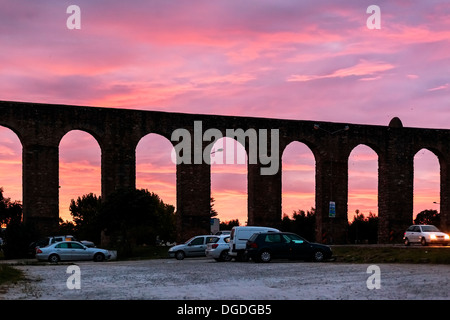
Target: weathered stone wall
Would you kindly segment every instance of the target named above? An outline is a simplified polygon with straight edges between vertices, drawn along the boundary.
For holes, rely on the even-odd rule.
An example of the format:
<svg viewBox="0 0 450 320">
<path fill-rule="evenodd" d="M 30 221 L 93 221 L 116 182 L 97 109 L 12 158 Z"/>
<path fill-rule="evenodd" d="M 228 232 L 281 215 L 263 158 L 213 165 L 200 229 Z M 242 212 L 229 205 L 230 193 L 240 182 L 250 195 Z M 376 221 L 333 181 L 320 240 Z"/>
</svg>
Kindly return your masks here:
<svg viewBox="0 0 450 320">
<path fill-rule="evenodd" d="M 380 226 L 379 231 L 379 243 L 399 242 L 406 227 L 412 223 L 413 207 L 413 156 L 423 147 L 435 153 L 439 160 L 441 171 L 441 228 L 448 231 L 450 227 L 450 130 L 404 128 L 400 120 L 394 118 L 388 126 L 378 126 L 259 118 L 188 114 L 147 111 L 13 102 L 0 102 L 0 125 L 10 128 L 18 135 L 23 147 L 23 191 L 24 219 L 26 223 L 37 226 L 43 233 L 51 232 L 58 225 L 59 144 L 63 136 L 71 130 L 82 130 L 91 134 L 98 141 L 101 151 L 102 197 L 106 196 L 118 188 L 130 186 L 134 188 L 136 176 L 135 152 L 138 142 L 149 133 L 157 133 L 169 139 L 175 129 L 184 128 L 194 135 L 194 121 L 202 121 L 203 132 L 210 128 L 219 129 L 225 137 L 226 129 L 279 129 L 279 164 L 281 168 L 281 156 L 286 146 L 293 141 L 299 141 L 307 145 L 314 154 L 316 163 L 316 206 L 317 220 L 316 241 L 328 243 L 345 243 L 347 239 L 348 183 L 348 158 L 352 150 L 360 144 L 368 145 L 377 153 L 379 161 L 379 176 L 378 189 Z M 177 164 L 177 208 L 179 235 L 181 240 L 197 234 L 209 232 L 210 165 L 204 164 Z M 261 175 L 262 163 L 248 164 L 248 225 L 278 226 L 281 220 L 281 169 L 274 175 Z M 336 217 L 329 217 L 329 201 L 336 202 Z M 203 142 L 201 147 L 205 148 L 210 142 Z M 247 141 L 245 147 L 249 152 L 249 146 Z"/>
</svg>

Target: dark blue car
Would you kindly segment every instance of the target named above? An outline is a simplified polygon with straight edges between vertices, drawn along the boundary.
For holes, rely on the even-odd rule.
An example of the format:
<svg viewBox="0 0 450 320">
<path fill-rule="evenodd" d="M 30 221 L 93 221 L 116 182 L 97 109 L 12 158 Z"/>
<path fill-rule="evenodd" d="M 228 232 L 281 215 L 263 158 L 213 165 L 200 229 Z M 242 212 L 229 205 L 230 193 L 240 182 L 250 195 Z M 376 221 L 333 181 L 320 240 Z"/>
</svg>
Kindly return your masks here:
<svg viewBox="0 0 450 320">
<path fill-rule="evenodd" d="M 269 262 L 273 259 L 277 258 L 286 259 L 291 259 L 310 260 L 319 262 L 327 260 L 332 257 L 332 252 L 331 248 L 325 245 L 310 242 L 296 234 L 284 232 L 272 232 L 268 233 L 258 233 L 251 236 L 246 245 L 246 253 L 253 261 L 260 262 Z"/>
</svg>

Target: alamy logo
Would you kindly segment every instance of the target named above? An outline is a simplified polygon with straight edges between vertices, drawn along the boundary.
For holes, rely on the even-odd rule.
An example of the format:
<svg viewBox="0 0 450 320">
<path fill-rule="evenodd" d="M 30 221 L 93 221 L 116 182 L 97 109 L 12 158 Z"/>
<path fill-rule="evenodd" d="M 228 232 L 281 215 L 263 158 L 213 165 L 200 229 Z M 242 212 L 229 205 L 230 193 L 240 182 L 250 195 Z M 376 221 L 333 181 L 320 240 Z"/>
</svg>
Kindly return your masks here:
<svg viewBox="0 0 450 320">
<path fill-rule="evenodd" d="M 248 146 L 248 164 L 262 164 L 260 171 L 261 175 L 275 175 L 279 169 L 279 129 L 270 129 L 270 141 L 269 138 L 269 132 L 266 128 L 257 130 L 250 128 L 245 131 L 242 129 L 225 129 L 225 136 L 236 140 L 243 146 Z M 172 161 L 177 164 L 211 164 L 211 151 L 215 143 L 220 139 L 224 137 L 222 133 L 219 129 L 211 128 L 203 132 L 203 128 L 202 121 L 194 121 L 193 137 L 190 131 L 182 128 L 174 130 L 171 136 L 171 141 L 180 142 L 174 146 L 174 151 Z M 239 157 L 235 161 L 232 144 L 227 140 L 225 149 L 227 152 L 225 164 L 245 164 L 245 158 Z M 203 142 L 208 142 L 212 142 L 203 149 Z"/>
<path fill-rule="evenodd" d="M 375 5 L 370 5 L 365 12 L 372 15 L 367 18 L 366 23 L 367 28 L 372 30 L 375 29 L 381 29 L 381 10 L 379 6 Z"/>
<path fill-rule="evenodd" d="M 66 12 L 68 14 L 72 14 L 67 18 L 66 22 L 66 25 L 69 30 L 77 29 L 81 29 L 81 10 L 79 6 L 75 5 L 69 5 L 71 6 L 67 7 Z"/>
<path fill-rule="evenodd" d="M 71 265 L 67 267 L 66 272 L 66 273 L 71 275 L 67 278 L 66 284 L 67 288 L 71 290 L 76 289 L 81 289 L 81 271 L 79 266 L 75 265 Z"/>
<path fill-rule="evenodd" d="M 375 265 L 369 265 L 367 269 L 366 273 L 371 274 L 368 278 L 366 282 L 367 287 L 369 290 L 376 289 L 380 289 L 381 287 L 381 271 L 379 266 Z"/>
</svg>

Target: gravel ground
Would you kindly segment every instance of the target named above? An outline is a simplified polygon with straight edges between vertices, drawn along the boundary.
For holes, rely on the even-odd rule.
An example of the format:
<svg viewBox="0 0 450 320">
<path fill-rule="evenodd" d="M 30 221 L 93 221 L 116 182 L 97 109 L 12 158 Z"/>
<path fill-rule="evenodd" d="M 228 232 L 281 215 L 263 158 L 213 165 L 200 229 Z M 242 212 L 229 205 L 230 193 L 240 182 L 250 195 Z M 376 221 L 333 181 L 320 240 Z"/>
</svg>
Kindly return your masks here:
<svg viewBox="0 0 450 320">
<path fill-rule="evenodd" d="M 80 262 L 76 264 L 80 269 L 80 289 L 68 289 L 67 279 L 74 276 L 66 271 L 70 264 L 57 264 L 22 265 L 17 267 L 25 272 L 27 280 L 4 288 L 0 292 L 0 299 L 54 300 L 79 299 L 85 300 L 158 299 L 169 299 L 222 300 L 228 299 L 269 300 L 328 299 L 338 300 L 369 299 L 386 299 L 390 300 L 405 299 L 450 299 L 450 265 L 410 264 L 379 264 L 381 287 L 377 289 L 368 289 L 367 280 L 373 274 L 367 272 L 369 264 L 317 263 L 277 261 L 266 264 L 249 262 L 245 263 L 234 262 L 220 263 L 204 258 L 197 258 L 180 261 L 168 259 L 131 261 L 113 261 L 100 263 L 88 262 Z"/>
</svg>

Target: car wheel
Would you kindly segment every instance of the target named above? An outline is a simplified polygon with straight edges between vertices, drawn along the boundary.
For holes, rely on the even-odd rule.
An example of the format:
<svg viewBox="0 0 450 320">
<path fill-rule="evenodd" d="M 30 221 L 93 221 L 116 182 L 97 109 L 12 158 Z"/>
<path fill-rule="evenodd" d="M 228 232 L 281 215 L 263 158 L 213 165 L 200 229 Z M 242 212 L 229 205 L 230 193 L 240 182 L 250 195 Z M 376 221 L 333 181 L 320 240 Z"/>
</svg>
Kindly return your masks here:
<svg viewBox="0 0 450 320">
<path fill-rule="evenodd" d="M 269 251 L 264 251 L 260 253 L 259 259 L 261 262 L 265 262 L 266 263 L 271 261 L 271 255 Z"/>
<path fill-rule="evenodd" d="M 60 261 L 60 257 L 56 254 L 53 254 L 49 256 L 48 261 L 52 263 L 56 263 Z"/>
<path fill-rule="evenodd" d="M 93 260 L 95 261 L 93 262 L 101 262 L 105 260 L 105 256 L 101 253 L 96 253 L 94 256 Z"/>
<path fill-rule="evenodd" d="M 225 250 L 221 252 L 219 259 L 219 261 L 230 261 L 231 259 L 231 258 L 228 254 L 228 250 Z"/>
<path fill-rule="evenodd" d="M 421 245 L 423 246 L 427 246 L 427 243 L 425 238 L 423 236 L 421 239 Z"/>
<path fill-rule="evenodd" d="M 180 251 L 176 252 L 175 256 L 177 260 L 183 260 L 185 257 L 185 253 L 183 251 Z"/>
<path fill-rule="evenodd" d="M 409 246 L 410 244 L 410 240 L 409 242 L 408 238 L 405 238 L 404 242 L 405 246 Z"/>
<path fill-rule="evenodd" d="M 324 261 L 324 255 L 322 251 L 318 250 L 314 252 L 313 256 L 313 260 L 316 262 L 320 262 Z"/>
</svg>

